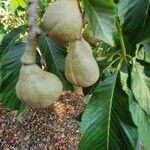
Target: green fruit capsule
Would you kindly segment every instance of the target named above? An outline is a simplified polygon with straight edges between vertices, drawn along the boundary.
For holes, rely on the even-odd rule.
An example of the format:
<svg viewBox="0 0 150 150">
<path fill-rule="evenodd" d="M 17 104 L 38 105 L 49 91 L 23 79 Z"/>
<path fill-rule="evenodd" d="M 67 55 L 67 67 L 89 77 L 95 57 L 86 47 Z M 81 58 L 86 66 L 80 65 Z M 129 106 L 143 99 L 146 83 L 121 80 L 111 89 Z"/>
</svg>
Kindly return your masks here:
<svg viewBox="0 0 150 150">
<path fill-rule="evenodd" d="M 95 59 L 94 58 L 92 54 L 92 50 L 90 45 L 83 39 L 79 40 L 77 40 L 71 43 L 70 42 L 70 46 L 68 54 L 66 58 L 65 65 L 65 75 L 68 81 L 74 85 L 82 87 L 87 87 L 92 85 L 98 80 L 99 76 L 99 68 Z"/>
<path fill-rule="evenodd" d="M 82 20 L 82 16 L 79 9 L 78 5 L 77 0 L 56 0 L 55 2 L 48 7 L 44 15 L 44 23 L 47 30 L 47 33 L 51 39 L 52 38 L 55 41 L 59 43 L 64 43 L 71 42 L 77 39 L 80 39 L 81 37 Z"/>
<path fill-rule="evenodd" d="M 57 100 L 60 94 L 62 93 L 63 87 L 61 82 L 56 75 L 47 72 L 42 70 L 38 65 L 34 64 L 32 65 L 22 65 L 21 69 L 20 70 L 20 74 L 19 79 L 16 85 L 16 93 L 19 99 L 23 102 L 30 106 L 38 108 L 44 108 L 50 106 L 53 102 Z"/>
</svg>

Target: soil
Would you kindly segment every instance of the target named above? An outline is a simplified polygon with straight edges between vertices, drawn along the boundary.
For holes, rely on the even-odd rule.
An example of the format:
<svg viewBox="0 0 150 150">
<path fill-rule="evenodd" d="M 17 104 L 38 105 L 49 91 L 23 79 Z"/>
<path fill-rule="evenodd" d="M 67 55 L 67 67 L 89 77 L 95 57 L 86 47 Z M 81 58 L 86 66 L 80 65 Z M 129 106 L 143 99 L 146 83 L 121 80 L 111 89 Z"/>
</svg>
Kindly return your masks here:
<svg viewBox="0 0 150 150">
<path fill-rule="evenodd" d="M 82 92 L 78 91 L 74 92 L 64 92 L 57 101 L 48 108 L 39 110 L 31 108 L 27 111 L 23 118 L 22 122 L 18 122 L 16 119 L 16 111 L 12 111 L 1 106 L 0 104 L 0 150 L 76 150 L 81 136 L 80 131 L 79 125 L 75 119 L 84 109 L 83 96 Z"/>
</svg>

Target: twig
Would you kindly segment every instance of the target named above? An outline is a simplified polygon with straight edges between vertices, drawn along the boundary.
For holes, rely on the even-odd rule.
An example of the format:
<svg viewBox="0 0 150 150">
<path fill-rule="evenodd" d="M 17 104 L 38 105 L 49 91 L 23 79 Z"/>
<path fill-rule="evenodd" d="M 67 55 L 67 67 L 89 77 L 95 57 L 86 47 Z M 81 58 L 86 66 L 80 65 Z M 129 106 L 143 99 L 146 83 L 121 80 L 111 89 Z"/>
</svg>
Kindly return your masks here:
<svg viewBox="0 0 150 150">
<path fill-rule="evenodd" d="M 37 25 L 37 21 L 38 17 L 37 10 L 38 0 L 28 0 L 28 5 L 26 13 L 28 16 L 28 25 L 30 30 L 29 33 L 29 40 L 32 41 L 37 42 L 38 40 L 38 36 L 40 35 L 40 31 Z"/>
<path fill-rule="evenodd" d="M 38 28 L 37 21 L 38 17 L 37 10 L 38 0 L 28 0 L 28 5 L 26 13 L 28 17 L 28 21 L 29 31 L 28 40 L 25 52 L 21 59 L 21 62 L 24 64 L 28 64 L 26 65 L 33 64 L 36 62 L 36 49 L 38 41 L 38 38 L 41 33 L 40 34 L 40 29 Z"/>
</svg>

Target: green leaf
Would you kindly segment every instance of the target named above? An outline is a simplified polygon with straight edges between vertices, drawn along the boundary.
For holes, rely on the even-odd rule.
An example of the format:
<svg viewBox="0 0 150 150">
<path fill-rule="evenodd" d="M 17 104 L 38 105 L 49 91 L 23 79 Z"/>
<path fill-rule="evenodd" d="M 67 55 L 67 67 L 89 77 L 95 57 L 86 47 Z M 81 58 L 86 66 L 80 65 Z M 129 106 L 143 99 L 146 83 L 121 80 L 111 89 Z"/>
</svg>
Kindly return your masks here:
<svg viewBox="0 0 150 150">
<path fill-rule="evenodd" d="M 130 90 L 128 94 L 129 96 L 130 104 L 130 108 L 132 115 L 133 118 L 136 125 L 137 125 L 138 129 L 138 130 L 140 141 L 141 139 L 144 144 L 144 148 L 145 146 L 146 150 L 150 150 L 150 145 L 149 147 L 150 139 L 149 137 L 150 133 L 150 118 L 139 106 L 135 101 L 135 100 L 131 91 Z"/>
<path fill-rule="evenodd" d="M 86 12 L 87 18 L 88 16 L 89 23 L 94 34 L 97 38 L 102 40 L 107 43 L 113 46 L 114 44 L 113 36 L 113 32 L 115 28 L 115 22 L 114 24 L 115 18 L 115 6 L 112 0 L 83 0 L 83 4 Z"/>
<path fill-rule="evenodd" d="M 144 49 L 148 54 L 150 59 L 150 41 L 146 41 L 142 43 L 144 47 Z"/>
<path fill-rule="evenodd" d="M 135 63 L 132 70 L 131 77 L 131 87 L 136 100 L 142 109 L 149 115 L 150 115 L 150 63 L 147 63 L 143 61 L 138 61 L 140 62 L 135 62 Z"/>
<path fill-rule="evenodd" d="M 143 60 L 144 61 L 150 63 L 150 56 L 149 45 L 145 43 L 141 44 L 144 46 L 138 51 L 137 55 L 137 59 Z"/>
<path fill-rule="evenodd" d="M 20 34 L 25 32 L 26 30 L 26 26 L 22 25 L 24 26 L 21 26 L 12 30 L 12 31 L 3 37 L 2 43 L 0 46 L 0 101 L 7 107 L 13 109 L 18 109 L 21 103 L 17 98 L 15 92 L 15 86 L 17 82 L 19 74 L 19 70 L 21 66 L 20 58 L 24 52 L 26 44 L 22 42 L 19 42 L 20 39 Z M 16 42 L 17 40 L 18 42 Z"/>
<path fill-rule="evenodd" d="M 0 58 L 3 57 L 3 56 L 9 49 L 16 41 L 17 40 L 21 39 L 20 38 L 20 34 L 25 32 L 26 31 L 26 27 L 27 26 L 24 25 L 20 26 L 16 28 L 13 29 L 10 33 L 6 34 L 3 38 L 2 43 L 0 47 L 1 48 L 0 51 L 1 51 L 0 54 Z"/>
<path fill-rule="evenodd" d="M 128 37 L 130 42 L 133 41 L 136 43 L 148 38 L 149 36 L 150 38 L 150 2 L 147 0 L 121 0 L 118 6 L 118 13 L 121 23 L 123 27 L 123 30 L 124 34 Z"/>
<path fill-rule="evenodd" d="M 20 59 L 22 55 L 24 52 L 26 44 L 21 42 L 13 45 L 7 49 L 7 53 L 5 50 L 5 53 L 1 59 L 0 64 L 0 71 L 1 69 L 0 76 L 1 80 L 0 81 L 0 99 L 3 104 L 7 107 L 13 109 L 18 109 L 21 103 L 18 99 L 15 92 L 15 86 L 18 80 L 19 74 L 19 72 L 21 65 Z"/>
<path fill-rule="evenodd" d="M 81 125 L 82 137 L 79 146 L 79 150 L 99 150 L 97 149 L 103 150 L 107 150 L 112 149 L 116 150 L 120 149 L 125 150 L 134 150 L 136 146 L 137 138 L 137 134 L 136 129 L 132 120 L 131 115 L 129 111 L 129 108 L 127 98 L 128 98 L 124 91 L 122 91 L 120 81 L 119 83 L 118 76 L 118 72 L 115 72 L 101 83 L 98 86 L 94 92 L 90 102 L 85 109 L 84 113 L 83 113 Z"/>
<path fill-rule="evenodd" d="M 6 30 L 4 28 L 4 24 L 2 23 L 0 23 L 0 44 L 1 42 L 3 37 L 6 33 Z"/>
<path fill-rule="evenodd" d="M 9 8 L 11 11 L 15 11 L 19 6 L 23 8 L 26 8 L 27 4 L 27 0 L 10 0 L 9 3 Z"/>
<path fill-rule="evenodd" d="M 39 0 L 39 10 L 41 17 L 42 17 L 44 13 L 46 8 L 48 7 L 49 3 L 48 4 L 47 0 Z"/>
<path fill-rule="evenodd" d="M 55 74 L 59 77 L 62 82 L 65 89 L 72 89 L 72 85 L 67 81 L 64 74 L 64 70 L 65 58 L 67 54 L 67 52 L 65 48 L 60 46 L 56 44 L 47 37 L 45 36 L 41 36 L 39 42 L 39 46 L 42 54 L 46 62 L 47 66 L 47 71 L 48 71 Z"/>
</svg>

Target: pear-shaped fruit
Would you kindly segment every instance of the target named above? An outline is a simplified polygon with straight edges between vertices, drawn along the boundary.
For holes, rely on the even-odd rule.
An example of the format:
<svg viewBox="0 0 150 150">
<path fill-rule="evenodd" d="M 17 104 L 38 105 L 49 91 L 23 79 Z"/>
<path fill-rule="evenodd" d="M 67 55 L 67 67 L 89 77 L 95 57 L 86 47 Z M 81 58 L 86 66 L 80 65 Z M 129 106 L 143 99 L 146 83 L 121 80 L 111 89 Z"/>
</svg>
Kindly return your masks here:
<svg viewBox="0 0 150 150">
<path fill-rule="evenodd" d="M 83 38 L 92 46 L 93 46 L 99 42 L 100 40 L 96 38 L 93 34 L 92 29 L 91 31 L 89 27 L 86 27 L 82 35 Z"/>
<path fill-rule="evenodd" d="M 30 106 L 38 108 L 42 108 L 47 107 L 52 104 L 55 100 L 57 100 L 63 89 L 61 81 L 60 81 L 56 75 L 47 72 L 42 70 L 38 65 L 34 64 L 32 65 L 22 65 L 22 66 L 20 70 L 20 74 L 18 82 L 16 85 L 16 93 L 19 99 Z"/>
<path fill-rule="evenodd" d="M 82 19 L 81 12 L 80 12 L 77 0 L 56 0 L 55 2 L 48 7 L 44 16 L 44 23 L 47 30 L 47 33 L 51 39 L 52 38 L 55 41 L 59 43 L 65 43 L 73 41 L 77 39 L 80 39 L 81 37 Z"/>
<path fill-rule="evenodd" d="M 90 86 L 96 82 L 98 80 L 99 76 L 99 68 L 96 61 L 95 60 L 92 54 L 92 50 L 90 45 L 83 39 L 81 40 L 77 40 L 71 43 L 70 42 L 70 46 L 68 54 L 66 58 L 65 65 L 65 75 L 68 81 L 73 84 L 82 87 L 86 87 Z"/>
</svg>

